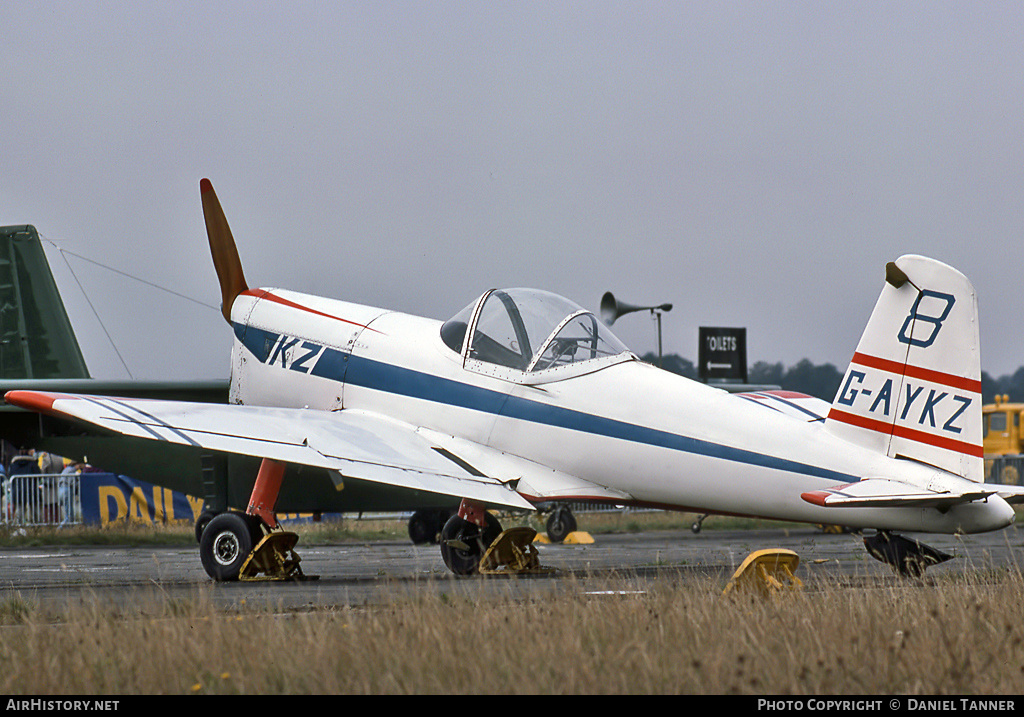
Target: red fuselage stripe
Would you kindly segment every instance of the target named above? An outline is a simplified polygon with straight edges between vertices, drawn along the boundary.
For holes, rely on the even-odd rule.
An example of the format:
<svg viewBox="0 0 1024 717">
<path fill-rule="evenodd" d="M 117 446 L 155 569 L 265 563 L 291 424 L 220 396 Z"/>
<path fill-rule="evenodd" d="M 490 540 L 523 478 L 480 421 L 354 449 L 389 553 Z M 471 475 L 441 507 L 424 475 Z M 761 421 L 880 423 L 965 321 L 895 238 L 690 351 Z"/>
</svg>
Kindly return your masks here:
<svg viewBox="0 0 1024 717">
<path fill-rule="evenodd" d="M 244 295 L 266 300 L 285 306 L 323 317 L 335 320 L 379 333 L 380 332 L 368 326 L 310 308 L 275 295 L 264 289 L 249 289 L 241 293 Z"/>
<path fill-rule="evenodd" d="M 944 385 L 953 388 L 979 393 L 982 391 L 981 381 L 933 370 L 902 363 L 861 353 L 855 353 L 851 362 L 863 366 L 868 367 Z"/>
<path fill-rule="evenodd" d="M 887 435 L 892 435 L 967 455 L 978 457 L 983 457 L 983 446 L 934 435 L 921 431 L 849 413 L 832 408 L 829 413 L 828 419 L 837 421 Z"/>
</svg>

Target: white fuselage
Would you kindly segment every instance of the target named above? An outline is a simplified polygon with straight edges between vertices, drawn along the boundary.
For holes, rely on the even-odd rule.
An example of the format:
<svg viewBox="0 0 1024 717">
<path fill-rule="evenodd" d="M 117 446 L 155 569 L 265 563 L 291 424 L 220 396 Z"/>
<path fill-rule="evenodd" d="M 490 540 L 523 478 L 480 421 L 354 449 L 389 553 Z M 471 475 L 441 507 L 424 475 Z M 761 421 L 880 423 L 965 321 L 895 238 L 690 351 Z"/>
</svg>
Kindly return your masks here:
<svg viewBox="0 0 1024 717">
<path fill-rule="evenodd" d="M 823 421 L 802 421 L 644 363 L 627 354 L 541 382 L 470 363 L 441 340 L 441 322 L 365 306 L 276 290 L 250 290 L 237 298 L 231 312 L 236 337 L 232 357 L 231 397 L 240 404 L 368 411 L 466 439 L 631 496 L 636 504 L 710 513 L 737 514 L 853 527 L 933 532 L 978 532 L 1006 527 L 1014 518 L 1010 506 L 996 496 L 943 511 L 935 508 L 826 508 L 803 500 L 800 494 L 873 478 L 892 478 L 923 487 L 957 484 L 965 479 L 916 462 L 894 459 L 834 436 Z M 546 496 L 533 492 L 527 478 L 517 488 L 529 501 L 542 502 Z"/>
</svg>

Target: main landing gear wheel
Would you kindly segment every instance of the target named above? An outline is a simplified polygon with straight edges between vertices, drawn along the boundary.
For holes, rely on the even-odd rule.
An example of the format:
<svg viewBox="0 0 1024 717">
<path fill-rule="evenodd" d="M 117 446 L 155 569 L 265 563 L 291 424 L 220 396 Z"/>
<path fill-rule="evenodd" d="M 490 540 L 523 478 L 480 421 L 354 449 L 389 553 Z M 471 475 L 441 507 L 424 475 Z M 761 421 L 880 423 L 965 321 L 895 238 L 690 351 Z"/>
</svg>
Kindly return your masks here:
<svg viewBox="0 0 1024 717">
<path fill-rule="evenodd" d="M 262 537 L 262 531 L 257 518 L 236 512 L 229 512 L 218 515 L 210 520 L 202 534 L 200 542 L 200 555 L 203 566 L 209 576 L 217 581 L 233 581 L 238 579 L 240 570 L 256 544 Z"/>
<path fill-rule="evenodd" d="M 570 509 L 563 506 L 555 509 L 548 518 L 546 525 L 546 531 L 549 539 L 554 543 L 562 543 L 570 533 L 577 530 L 577 522 Z"/>
<path fill-rule="evenodd" d="M 441 532 L 440 549 L 445 565 L 456 575 L 469 575 L 478 572 L 480 560 L 486 550 L 502 532 L 501 524 L 491 513 L 484 513 L 486 525 L 482 528 L 471 522 L 454 515 L 446 522 Z"/>
<path fill-rule="evenodd" d="M 411 541 L 416 545 L 431 544 L 436 544 L 447 520 L 454 513 L 450 509 L 426 509 L 416 511 L 410 519 L 408 525 L 408 530 Z"/>
<path fill-rule="evenodd" d="M 213 518 L 216 517 L 217 513 L 207 510 L 203 510 L 195 522 L 194 530 L 195 532 L 196 542 L 201 543 L 202 535 L 206 527 Z"/>
</svg>

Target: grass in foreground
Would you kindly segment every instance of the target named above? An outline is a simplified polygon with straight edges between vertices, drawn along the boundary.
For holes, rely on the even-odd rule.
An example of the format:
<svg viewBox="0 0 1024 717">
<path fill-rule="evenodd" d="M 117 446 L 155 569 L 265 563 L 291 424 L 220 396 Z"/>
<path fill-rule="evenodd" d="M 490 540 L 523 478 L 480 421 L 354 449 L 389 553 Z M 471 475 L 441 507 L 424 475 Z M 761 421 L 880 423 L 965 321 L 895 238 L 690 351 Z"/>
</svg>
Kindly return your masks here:
<svg viewBox="0 0 1024 717">
<path fill-rule="evenodd" d="M 720 584 L 657 584 L 637 594 L 589 594 L 570 579 L 544 600 L 478 599 L 440 594 L 384 593 L 378 605 L 282 614 L 255 611 L 226 614 L 216 611 L 201 594 L 192 602 L 136 607 L 128 615 L 98 603 L 74 606 L 52 615 L 13 597 L 0 609 L 4 638 L 0 643 L 0 691 L 10 694 L 300 694 L 304 693 L 425 694 L 541 694 L 656 693 L 997 695 L 1019 693 L 1024 667 L 1024 584 L 1019 573 L 1005 572 L 978 580 L 944 577 L 932 583 L 864 581 L 862 588 L 843 584 L 765 599 L 748 596 L 722 597 Z"/>
</svg>

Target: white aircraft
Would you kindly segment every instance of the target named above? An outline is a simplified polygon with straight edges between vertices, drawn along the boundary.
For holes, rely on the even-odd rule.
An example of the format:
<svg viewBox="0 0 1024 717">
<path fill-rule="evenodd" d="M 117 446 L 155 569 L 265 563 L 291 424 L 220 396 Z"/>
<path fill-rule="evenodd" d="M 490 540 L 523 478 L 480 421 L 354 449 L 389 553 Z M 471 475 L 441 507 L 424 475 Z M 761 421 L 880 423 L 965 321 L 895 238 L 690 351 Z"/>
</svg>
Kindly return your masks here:
<svg viewBox="0 0 1024 717">
<path fill-rule="evenodd" d="M 976 297 L 970 282 L 954 269 L 922 256 L 904 256 L 887 266 L 885 285 L 833 404 L 784 391 L 736 395 L 662 371 L 637 359 L 592 313 L 553 293 L 526 289 L 490 290 L 446 322 L 279 289 L 250 289 L 244 279 L 235 244 L 211 183 L 204 179 L 200 186 L 209 239 L 223 294 L 223 314 L 234 330 L 229 405 L 18 391 L 6 393 L 7 402 L 46 414 L 79 420 L 117 433 L 264 459 L 246 512 L 223 512 L 206 525 L 199 548 L 204 567 L 215 580 L 235 580 L 257 545 L 278 532 L 273 508 L 288 464 L 326 468 L 339 491 L 348 477 L 453 496 L 463 502 L 441 533 L 441 552 L 448 567 L 457 574 L 474 573 L 485 550 L 502 530 L 487 507 L 527 511 L 550 501 L 592 501 L 839 525 L 878 531 L 864 541 L 872 554 L 910 575 L 949 556 L 890 532 L 969 533 L 1001 529 L 1015 520 L 1011 502 L 1024 501 L 1024 488 L 983 483 L 980 363 Z"/>
</svg>

